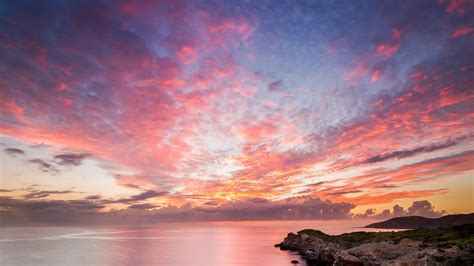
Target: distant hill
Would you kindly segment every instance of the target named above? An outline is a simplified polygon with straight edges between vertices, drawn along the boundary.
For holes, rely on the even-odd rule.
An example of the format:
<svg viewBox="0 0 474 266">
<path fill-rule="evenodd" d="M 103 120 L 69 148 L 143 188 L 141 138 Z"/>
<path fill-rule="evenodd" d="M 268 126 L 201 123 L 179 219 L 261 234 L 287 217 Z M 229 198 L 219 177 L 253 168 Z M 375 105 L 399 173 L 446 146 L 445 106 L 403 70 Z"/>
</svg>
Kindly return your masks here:
<svg viewBox="0 0 474 266">
<path fill-rule="evenodd" d="M 468 214 L 447 215 L 439 218 L 428 218 L 419 216 L 415 216 L 399 217 L 390 219 L 382 222 L 374 223 L 364 226 L 367 228 L 373 228 L 396 229 L 407 229 L 426 228 L 443 227 L 459 225 L 464 224 L 474 224 L 474 213 Z"/>
</svg>

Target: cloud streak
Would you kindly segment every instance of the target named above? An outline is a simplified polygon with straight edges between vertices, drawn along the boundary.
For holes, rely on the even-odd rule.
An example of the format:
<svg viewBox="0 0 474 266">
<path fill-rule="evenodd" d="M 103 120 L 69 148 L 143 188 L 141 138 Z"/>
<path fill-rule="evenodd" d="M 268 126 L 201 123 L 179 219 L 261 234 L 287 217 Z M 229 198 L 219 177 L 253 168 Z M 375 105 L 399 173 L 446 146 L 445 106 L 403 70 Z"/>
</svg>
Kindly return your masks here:
<svg viewBox="0 0 474 266">
<path fill-rule="evenodd" d="M 79 154 L 66 153 L 62 154 L 59 154 L 54 156 L 54 160 L 58 163 L 57 164 L 65 166 L 77 166 L 81 165 L 82 161 L 87 158 L 90 157 L 90 154 L 85 154 L 87 153 Z"/>
<path fill-rule="evenodd" d="M 54 174 L 59 172 L 60 171 L 51 164 L 41 159 L 31 159 L 27 161 L 28 163 L 37 165 L 39 170 L 43 171 L 44 172 L 48 172 Z"/>
<path fill-rule="evenodd" d="M 423 153 L 427 153 L 447 148 L 451 147 L 457 144 L 468 137 L 462 137 L 455 140 L 450 140 L 446 142 L 433 144 L 427 146 L 417 147 L 413 149 L 409 150 L 394 151 L 387 154 L 378 155 L 367 159 L 362 163 L 376 163 L 381 162 L 392 159 L 400 159 L 417 155 Z"/>
<path fill-rule="evenodd" d="M 67 194 L 72 193 L 74 192 L 70 190 L 56 191 L 47 190 L 45 191 L 33 191 L 23 196 L 26 199 L 33 199 L 44 198 L 49 196 L 52 194 Z"/>
<path fill-rule="evenodd" d="M 16 148 L 7 148 L 3 150 L 5 151 L 5 152 L 11 156 L 15 156 L 14 157 L 19 155 L 22 156 L 20 155 L 25 155 L 25 152 L 23 150 Z"/>
</svg>

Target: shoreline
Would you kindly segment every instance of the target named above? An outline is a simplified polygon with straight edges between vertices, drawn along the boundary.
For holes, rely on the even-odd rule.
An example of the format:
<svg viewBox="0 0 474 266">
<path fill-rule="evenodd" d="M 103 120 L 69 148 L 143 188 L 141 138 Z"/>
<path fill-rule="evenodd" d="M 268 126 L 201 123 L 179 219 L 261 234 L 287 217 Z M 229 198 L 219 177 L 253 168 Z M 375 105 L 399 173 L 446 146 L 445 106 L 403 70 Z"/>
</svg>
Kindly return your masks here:
<svg viewBox="0 0 474 266">
<path fill-rule="evenodd" d="M 282 250 L 296 251 L 309 265 L 435 265 L 474 265 L 474 223 L 456 226 L 439 228 L 425 228 L 388 232 L 356 232 L 337 235 L 328 235 L 318 230 L 308 229 L 300 230 L 297 234 L 289 233 L 283 242 L 274 245 Z"/>
</svg>

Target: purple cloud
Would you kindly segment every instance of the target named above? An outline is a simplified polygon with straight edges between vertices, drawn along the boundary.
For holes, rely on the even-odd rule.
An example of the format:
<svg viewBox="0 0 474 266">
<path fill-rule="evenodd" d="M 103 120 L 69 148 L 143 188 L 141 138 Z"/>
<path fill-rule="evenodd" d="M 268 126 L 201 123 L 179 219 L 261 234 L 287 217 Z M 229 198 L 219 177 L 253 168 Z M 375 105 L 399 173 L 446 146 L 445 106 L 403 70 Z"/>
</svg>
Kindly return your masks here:
<svg viewBox="0 0 474 266">
<path fill-rule="evenodd" d="M 16 148 L 7 148 L 3 150 L 5 151 L 5 152 L 11 156 L 16 157 L 14 156 L 21 155 L 25 155 L 25 152 L 23 150 Z"/>
<path fill-rule="evenodd" d="M 82 161 L 87 158 L 92 156 L 90 154 L 84 153 L 79 154 L 69 153 L 65 153 L 63 154 L 59 154 L 54 156 L 55 161 L 60 165 L 67 166 L 77 166 L 81 165 Z"/>
</svg>

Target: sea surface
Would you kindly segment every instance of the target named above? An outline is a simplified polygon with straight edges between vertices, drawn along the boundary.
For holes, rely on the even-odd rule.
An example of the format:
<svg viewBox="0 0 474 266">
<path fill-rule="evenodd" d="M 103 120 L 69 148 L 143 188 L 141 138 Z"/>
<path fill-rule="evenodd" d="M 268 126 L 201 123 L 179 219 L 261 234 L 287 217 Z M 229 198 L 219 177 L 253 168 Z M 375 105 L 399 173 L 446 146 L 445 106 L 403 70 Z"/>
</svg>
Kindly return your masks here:
<svg viewBox="0 0 474 266">
<path fill-rule="evenodd" d="M 381 230 L 360 228 L 374 220 L 336 220 L 332 221 L 279 221 L 223 222 L 169 223 L 164 223 L 143 227 L 71 227 L 67 226 L 55 227 L 0 227 L 0 265 L 291 265 L 290 260 L 300 260 L 300 265 L 305 265 L 304 261 L 297 255 L 274 247 L 274 244 L 281 242 L 289 232 L 294 232 L 307 228 L 318 229 L 329 234 L 337 234 L 356 231 L 379 231 Z"/>
</svg>

